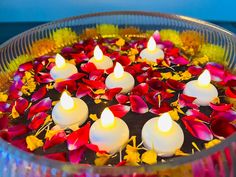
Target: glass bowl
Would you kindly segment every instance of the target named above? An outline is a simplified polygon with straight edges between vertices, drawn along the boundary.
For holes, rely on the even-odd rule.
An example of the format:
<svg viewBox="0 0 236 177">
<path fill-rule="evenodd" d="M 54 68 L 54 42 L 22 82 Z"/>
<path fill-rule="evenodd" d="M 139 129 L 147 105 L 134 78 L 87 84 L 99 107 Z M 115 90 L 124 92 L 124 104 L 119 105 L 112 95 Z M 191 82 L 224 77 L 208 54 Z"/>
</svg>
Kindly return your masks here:
<svg viewBox="0 0 236 177">
<path fill-rule="evenodd" d="M 173 176 L 178 177 L 188 176 L 192 177 L 217 176 L 223 177 L 228 176 L 232 177 L 236 176 L 236 133 L 221 143 L 209 149 L 199 152 L 187 157 L 181 157 L 175 158 L 171 161 L 166 163 L 159 163 L 156 165 L 144 165 L 136 167 L 125 166 L 121 167 L 107 167 L 109 166 L 100 167 L 81 165 L 73 165 L 69 163 L 64 163 L 48 159 L 24 152 L 12 146 L 0 138 L 0 176 L 10 176 L 17 177 L 28 176 L 32 177 L 52 176 L 65 177 L 69 176 L 84 177 L 88 176 L 93 177 L 105 176 L 142 177 L 161 176 L 166 177 Z M 188 30 L 194 30 L 203 35 L 207 42 L 218 45 L 225 49 L 224 57 L 222 59 L 229 69 L 235 72 L 236 60 L 236 36 L 232 33 L 218 26 L 199 20 L 182 16 L 148 12 L 118 11 L 120 12 L 106 12 L 93 14 L 89 14 L 60 20 L 44 24 L 22 33 L 14 37 L 0 45 L 0 72 L 5 78 L 0 86 L 3 87 L 9 78 L 9 73 L 14 71 L 10 68 L 6 68 L 7 64 L 12 60 L 18 56 L 29 53 L 32 44 L 40 39 L 47 38 L 51 35 L 54 30 L 59 28 L 70 27 L 79 34 L 89 27 L 95 27 L 99 24 L 113 24 L 121 27 L 128 26 L 137 27 L 142 30 L 159 30 L 165 28 L 175 29 L 179 31 Z"/>
</svg>

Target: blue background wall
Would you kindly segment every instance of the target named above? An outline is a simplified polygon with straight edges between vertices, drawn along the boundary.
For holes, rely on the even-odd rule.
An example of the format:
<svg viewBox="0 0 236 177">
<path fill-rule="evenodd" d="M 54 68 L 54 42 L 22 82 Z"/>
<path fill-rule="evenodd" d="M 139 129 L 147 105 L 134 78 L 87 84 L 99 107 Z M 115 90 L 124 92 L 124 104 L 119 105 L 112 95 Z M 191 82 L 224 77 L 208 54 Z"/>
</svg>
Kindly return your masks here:
<svg viewBox="0 0 236 177">
<path fill-rule="evenodd" d="M 0 22 L 16 22 L 39 21 L 50 21 L 66 17 L 88 13 L 103 11 L 122 10 L 134 10 L 153 11 L 157 11 L 167 13 L 171 13 L 189 16 L 194 17 L 205 20 L 224 21 L 236 21 L 236 1 L 234 0 L 0 0 Z"/>
</svg>

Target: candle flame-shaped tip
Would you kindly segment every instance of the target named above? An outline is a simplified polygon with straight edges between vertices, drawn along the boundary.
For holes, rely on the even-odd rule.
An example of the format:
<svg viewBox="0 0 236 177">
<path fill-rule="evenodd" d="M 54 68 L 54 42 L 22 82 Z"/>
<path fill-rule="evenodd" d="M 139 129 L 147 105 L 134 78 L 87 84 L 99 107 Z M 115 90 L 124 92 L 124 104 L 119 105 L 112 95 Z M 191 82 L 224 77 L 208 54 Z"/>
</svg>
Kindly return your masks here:
<svg viewBox="0 0 236 177">
<path fill-rule="evenodd" d="M 147 49 L 150 51 L 154 51 L 156 48 L 156 43 L 153 37 L 149 37 L 151 38 L 149 39 L 147 45 Z"/>
<path fill-rule="evenodd" d="M 70 95 L 69 96 L 65 90 L 62 94 L 62 95 L 60 99 L 61 106 L 66 110 L 69 110 L 73 108 L 74 106 L 74 100 L 73 99 Z"/>
<path fill-rule="evenodd" d="M 122 66 L 119 62 L 117 62 L 114 69 L 114 74 L 116 78 L 121 78 L 123 76 L 124 72 L 124 70 Z"/>
<path fill-rule="evenodd" d="M 209 71 L 207 69 L 205 70 L 204 71 L 198 78 L 198 84 L 201 86 L 208 86 L 211 80 L 211 76 Z"/>
<path fill-rule="evenodd" d="M 158 120 L 158 126 L 159 130 L 163 131 L 161 132 L 166 132 L 170 130 L 172 127 L 172 119 L 169 113 L 165 113 L 161 115 Z"/>
<path fill-rule="evenodd" d="M 101 123 L 103 127 L 111 127 L 114 123 L 115 118 L 113 113 L 111 112 L 109 108 L 105 108 L 102 113 L 101 116 Z"/>
<path fill-rule="evenodd" d="M 65 60 L 60 54 L 56 54 L 55 61 L 57 67 L 60 68 L 64 66 L 65 64 Z"/>
<path fill-rule="evenodd" d="M 97 60 L 102 60 L 103 56 L 103 52 L 102 51 L 99 47 L 98 45 L 97 45 L 94 50 L 94 58 Z"/>
</svg>

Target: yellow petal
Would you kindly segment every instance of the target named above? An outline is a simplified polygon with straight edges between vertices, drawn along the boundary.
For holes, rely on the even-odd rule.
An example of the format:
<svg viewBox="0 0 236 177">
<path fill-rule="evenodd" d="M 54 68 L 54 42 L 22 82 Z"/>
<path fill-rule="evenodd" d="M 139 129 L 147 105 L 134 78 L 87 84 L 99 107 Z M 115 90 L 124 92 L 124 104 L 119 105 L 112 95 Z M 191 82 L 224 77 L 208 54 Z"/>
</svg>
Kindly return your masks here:
<svg viewBox="0 0 236 177">
<path fill-rule="evenodd" d="M 38 148 L 43 146 L 43 144 L 42 140 L 38 139 L 37 137 L 33 135 L 30 135 L 26 137 L 27 148 L 31 151 L 33 151 Z"/>
<path fill-rule="evenodd" d="M 120 38 L 120 39 L 116 41 L 116 45 L 120 47 L 121 47 L 125 44 L 125 40 L 122 38 Z"/>
<path fill-rule="evenodd" d="M 61 131 L 59 130 L 48 130 L 45 135 L 45 139 L 47 139 L 48 137 L 49 140 L 55 135 Z"/>
<path fill-rule="evenodd" d="M 170 111 L 169 112 L 169 113 L 172 119 L 176 121 L 178 121 L 180 117 L 179 117 L 177 109 L 175 109 Z"/>
<path fill-rule="evenodd" d="M 179 149 L 177 151 L 176 149 L 175 155 L 178 156 L 187 156 L 191 154 L 189 154 L 184 152 Z"/>
<path fill-rule="evenodd" d="M 98 104 L 102 102 L 102 100 L 100 99 L 96 99 L 94 100 L 95 104 Z"/>
<path fill-rule="evenodd" d="M 143 153 L 141 158 L 142 162 L 152 165 L 152 164 L 156 164 L 157 162 L 157 153 L 153 150 L 149 150 L 147 151 L 144 153 Z"/>
<path fill-rule="evenodd" d="M 209 142 L 204 144 L 206 149 L 210 148 L 220 143 L 222 141 L 218 139 L 214 139 L 210 141 Z"/>
<path fill-rule="evenodd" d="M 98 118 L 96 114 L 90 114 L 89 117 L 91 119 L 94 121 L 96 121 Z"/>
<path fill-rule="evenodd" d="M 105 92 L 105 90 L 103 89 L 99 89 L 93 92 L 96 94 L 104 94 Z"/>
<path fill-rule="evenodd" d="M 15 108 L 15 106 L 13 106 L 12 110 L 12 114 L 11 114 L 13 119 L 15 119 L 19 117 L 19 114 Z"/>
<path fill-rule="evenodd" d="M 0 101 L 5 102 L 7 101 L 8 97 L 8 95 L 2 92 L 0 92 Z"/>
<path fill-rule="evenodd" d="M 96 157 L 97 156 L 94 162 L 96 166 L 101 166 L 105 165 L 110 158 L 111 156 L 109 154 L 103 153 L 98 153 L 100 152 L 96 153 Z"/>
</svg>

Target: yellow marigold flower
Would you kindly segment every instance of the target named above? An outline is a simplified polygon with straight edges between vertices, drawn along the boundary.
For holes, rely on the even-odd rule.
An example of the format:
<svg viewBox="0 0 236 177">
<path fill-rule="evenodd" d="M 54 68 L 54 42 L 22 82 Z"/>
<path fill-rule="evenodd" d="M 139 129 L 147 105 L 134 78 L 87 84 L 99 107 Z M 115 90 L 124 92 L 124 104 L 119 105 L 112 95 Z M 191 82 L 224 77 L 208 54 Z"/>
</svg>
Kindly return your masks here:
<svg viewBox="0 0 236 177">
<path fill-rule="evenodd" d="M 124 46 L 125 44 L 125 40 L 123 38 L 119 38 L 116 42 L 116 45 L 120 47 Z"/>
<path fill-rule="evenodd" d="M 180 35 L 180 37 L 182 41 L 183 46 L 182 48 L 186 54 L 188 54 L 192 56 L 196 54 L 199 50 L 199 49 L 202 45 L 204 41 L 203 35 L 202 37 L 198 32 L 189 30 L 185 31 L 183 31 Z"/>
<path fill-rule="evenodd" d="M 222 141 L 218 139 L 214 139 L 210 141 L 209 142 L 204 144 L 206 149 L 210 148 L 220 143 Z"/>
<path fill-rule="evenodd" d="M 96 28 L 98 33 L 104 37 L 112 37 L 117 36 L 119 31 L 118 26 L 117 26 L 110 24 L 100 24 L 102 25 L 97 25 Z"/>
<path fill-rule="evenodd" d="M 96 114 L 90 114 L 89 117 L 91 119 L 94 121 L 96 121 L 98 118 Z"/>
<path fill-rule="evenodd" d="M 27 148 L 31 151 L 33 151 L 38 148 L 43 146 L 43 144 L 42 140 L 38 139 L 35 135 L 30 135 L 26 137 Z"/>
<path fill-rule="evenodd" d="M 55 41 L 51 39 L 42 39 L 40 40 L 39 40 L 32 44 L 32 46 L 30 50 L 32 55 L 32 56 L 36 57 L 44 55 L 54 50 L 55 48 Z"/>
<path fill-rule="evenodd" d="M 134 48 L 130 48 L 130 52 L 129 50 L 128 55 L 135 55 L 139 53 L 139 51 L 138 50 Z"/>
<path fill-rule="evenodd" d="M 192 74 L 188 71 L 187 70 L 185 71 L 182 73 L 181 72 L 181 76 L 182 80 L 188 80 L 192 78 Z"/>
<path fill-rule="evenodd" d="M 106 164 L 109 159 L 110 159 L 111 155 L 105 153 L 101 153 L 97 152 L 96 155 L 97 156 L 94 162 L 96 166 L 102 166 Z"/>
<path fill-rule="evenodd" d="M 30 72 L 27 71 L 26 70 L 25 75 L 22 79 L 23 84 L 24 84 L 21 89 L 22 93 L 26 95 L 30 95 L 36 88 L 36 83 L 34 79 L 34 77 Z"/>
<path fill-rule="evenodd" d="M 181 47 L 182 45 L 182 41 L 181 41 L 179 32 L 175 30 L 169 29 L 162 29 L 164 30 L 160 30 L 160 33 L 161 39 L 165 41 L 166 40 L 168 40 L 174 43 L 177 47 Z"/>
<path fill-rule="evenodd" d="M 157 162 L 157 153 L 153 150 L 147 150 L 146 152 L 142 154 L 141 158 L 142 162 L 143 162 L 150 165 L 158 163 Z"/>
<path fill-rule="evenodd" d="M 171 79 L 179 81 L 180 79 L 181 81 L 181 76 L 177 73 L 175 73 L 171 78 Z"/>
<path fill-rule="evenodd" d="M 200 50 L 199 53 L 200 51 L 200 56 L 204 56 L 206 55 L 209 59 L 210 61 L 219 62 L 217 63 L 222 63 L 224 64 L 226 58 L 224 56 L 225 52 L 224 48 L 221 47 L 221 46 L 210 44 L 204 44 Z"/>
<path fill-rule="evenodd" d="M 178 121 L 180 117 L 179 118 L 178 111 L 176 108 L 170 111 L 169 112 L 170 115 L 173 120 Z"/>
<path fill-rule="evenodd" d="M 80 38 L 85 39 L 98 37 L 98 34 L 96 28 L 86 28 L 84 32 L 80 35 Z"/>
<path fill-rule="evenodd" d="M 193 65 L 203 65 L 209 62 L 209 60 L 208 56 L 204 55 L 204 56 L 193 58 L 191 62 Z"/>
<path fill-rule="evenodd" d="M 140 161 L 141 161 L 139 151 L 138 153 L 138 148 L 136 147 L 130 146 L 132 145 L 127 145 L 126 147 L 126 151 L 125 151 L 127 155 L 124 156 L 124 160 L 126 160 L 128 165 L 134 166 L 138 166 Z"/>
<path fill-rule="evenodd" d="M 20 65 L 27 62 L 32 60 L 32 56 L 28 55 L 21 55 L 19 56 L 14 59 L 10 61 L 11 62 L 7 64 L 6 68 L 3 68 L 7 71 L 9 70 L 12 71 L 16 71 Z"/>
<path fill-rule="evenodd" d="M 59 29 L 53 32 L 51 36 L 52 36 L 53 40 L 54 40 L 57 47 L 62 47 L 66 45 L 69 45 L 76 42 L 78 37 L 77 36 L 76 32 L 72 31 L 72 29 L 70 28 L 61 28 L 63 29 Z"/>
<path fill-rule="evenodd" d="M 15 119 L 19 117 L 20 116 L 16 109 L 15 108 L 15 104 L 12 109 L 12 111 L 11 115 L 13 119 Z"/>
<path fill-rule="evenodd" d="M 45 139 L 47 139 L 48 137 L 49 141 L 52 137 L 60 132 L 60 130 L 47 130 L 46 134 L 45 135 Z"/>
<path fill-rule="evenodd" d="M 172 73 L 171 72 L 167 72 L 165 73 L 161 73 L 162 78 L 164 79 L 168 79 L 172 77 Z"/>
<path fill-rule="evenodd" d="M 105 90 L 103 89 L 99 89 L 95 91 L 94 90 L 94 94 L 105 94 Z"/>
<path fill-rule="evenodd" d="M 132 35 L 137 35 L 141 32 L 140 31 L 138 28 L 134 27 L 127 27 L 125 28 L 119 29 L 119 35 L 123 36 L 124 37 Z"/>
<path fill-rule="evenodd" d="M 0 101 L 2 102 L 6 102 L 8 98 L 8 95 L 6 93 L 2 92 L 0 92 Z"/>
</svg>

